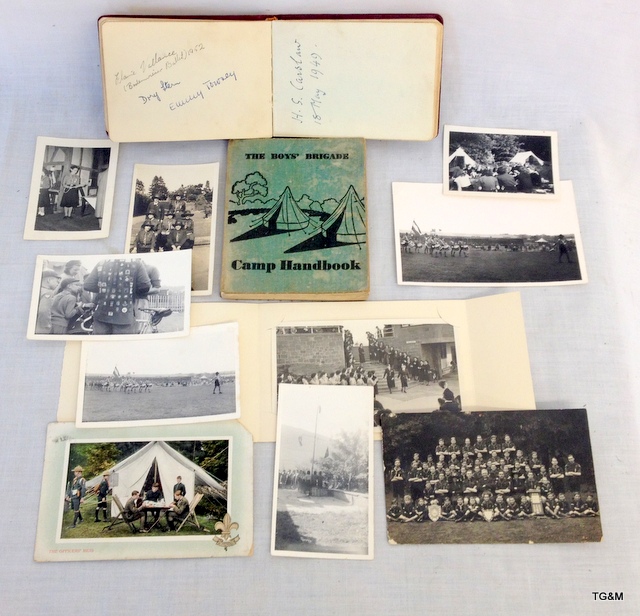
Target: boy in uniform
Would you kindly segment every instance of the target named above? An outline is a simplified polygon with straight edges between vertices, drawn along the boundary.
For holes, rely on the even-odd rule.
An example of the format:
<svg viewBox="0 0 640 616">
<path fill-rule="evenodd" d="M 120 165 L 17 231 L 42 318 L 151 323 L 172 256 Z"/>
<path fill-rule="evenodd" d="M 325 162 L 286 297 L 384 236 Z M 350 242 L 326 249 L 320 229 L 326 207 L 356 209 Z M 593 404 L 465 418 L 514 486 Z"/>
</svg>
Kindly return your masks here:
<svg viewBox="0 0 640 616">
<path fill-rule="evenodd" d="M 395 497 L 392 501 L 391 506 L 387 512 L 387 521 L 400 521 L 400 517 L 402 513 L 402 510 Z"/>
<path fill-rule="evenodd" d="M 165 512 L 168 527 L 171 531 L 176 530 L 175 522 L 181 522 L 186 518 L 189 513 L 189 502 L 180 489 L 179 489 L 174 492 L 174 499 L 170 506 L 170 509 Z"/>
<path fill-rule="evenodd" d="M 143 513 L 139 511 L 142 504 L 139 491 L 134 490 L 124 507 L 123 514 L 123 518 L 132 525 L 134 532 L 138 532 L 139 529 L 134 526 L 133 521 L 137 520 L 143 517 Z"/>
<path fill-rule="evenodd" d="M 550 492 L 544 501 L 544 512 L 546 516 L 555 519 L 560 519 L 560 505 L 558 500 L 553 492 Z"/>
<path fill-rule="evenodd" d="M 103 515 L 103 519 L 106 523 L 107 519 L 107 496 L 110 488 L 108 480 L 109 478 L 109 473 L 105 472 L 101 481 L 98 487 L 97 494 L 97 504 L 95 512 L 95 518 L 94 522 L 99 522 L 99 512 L 102 508 Z"/>
<path fill-rule="evenodd" d="M 404 497 L 404 473 L 401 467 L 401 463 L 399 458 L 396 458 L 394 462 L 394 466 L 391 470 L 390 475 L 390 480 L 393 496 L 399 504 Z"/>
<path fill-rule="evenodd" d="M 77 466 L 73 469 L 74 477 L 67 491 L 66 500 L 71 503 L 74 514 L 73 522 L 70 528 L 74 528 L 82 522 L 83 518 L 80 509 L 80 505 L 84 503 L 84 499 L 86 492 L 86 481 L 83 476 L 83 469 L 81 466 Z"/>
<path fill-rule="evenodd" d="M 418 515 L 416 512 L 410 495 L 405 495 L 401 509 L 401 514 L 398 521 L 405 522 L 412 522 L 417 520 Z"/>
</svg>

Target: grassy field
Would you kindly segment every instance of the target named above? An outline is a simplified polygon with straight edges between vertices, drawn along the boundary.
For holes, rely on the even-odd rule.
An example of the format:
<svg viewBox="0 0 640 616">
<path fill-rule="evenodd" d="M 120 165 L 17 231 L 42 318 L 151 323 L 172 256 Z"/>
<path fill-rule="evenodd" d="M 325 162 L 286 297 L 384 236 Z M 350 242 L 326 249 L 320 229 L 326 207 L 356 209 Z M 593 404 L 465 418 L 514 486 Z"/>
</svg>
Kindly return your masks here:
<svg viewBox="0 0 640 616">
<path fill-rule="evenodd" d="M 219 533 L 213 529 L 217 520 L 209 519 L 205 516 L 197 516 L 202 529 L 201 531 L 189 524 L 185 524 L 179 533 L 168 531 L 165 516 L 161 512 L 161 522 L 150 533 L 139 533 L 133 534 L 125 523 L 119 523 L 110 530 L 105 530 L 111 522 L 110 517 L 107 523 L 103 521 L 101 512 L 99 522 L 94 522 L 96 502 L 95 498 L 91 498 L 80 506 L 84 521 L 75 528 L 71 528 L 74 516 L 73 511 L 64 511 L 61 533 L 61 539 L 103 539 L 140 537 L 160 537 L 168 538 L 174 536 L 194 535 L 209 536 Z M 144 519 L 134 521 L 135 526 L 139 529 Z M 110 511 L 111 502 L 109 497 L 109 503 L 108 514 Z M 149 523 L 151 523 L 151 515 L 149 515 Z"/>
<path fill-rule="evenodd" d="M 278 508 L 276 522 L 276 537 L 275 546 L 277 550 L 288 551 L 357 554 L 366 554 L 368 543 L 368 498 L 357 499 L 355 504 L 349 504 L 331 497 L 304 497 L 297 491 L 280 490 L 278 496 Z"/>
<path fill-rule="evenodd" d="M 457 523 L 444 521 L 417 523 L 387 522 L 387 530 L 389 539 L 398 544 L 430 544 L 511 543 L 570 543 L 590 541 L 600 541 L 602 534 L 599 518 L 567 518 L 556 520 L 543 517 L 518 521 L 499 521 L 487 523 L 482 521 Z"/>
<path fill-rule="evenodd" d="M 235 383 L 224 383 L 223 394 L 212 394 L 213 386 L 163 387 L 155 386 L 147 393 L 104 392 L 93 390 L 85 390 L 83 410 L 83 419 L 90 422 L 103 421 L 121 421 L 184 418 L 233 413 L 236 408 Z"/>
<path fill-rule="evenodd" d="M 502 251 L 484 251 L 476 249 L 470 249 L 468 257 L 434 257 L 428 254 L 418 253 L 401 253 L 402 275 L 404 282 L 498 283 L 518 283 L 580 280 L 580 269 L 575 252 L 571 253 L 572 263 L 567 263 L 565 259 L 559 264 L 557 252 L 524 252 Z"/>
</svg>

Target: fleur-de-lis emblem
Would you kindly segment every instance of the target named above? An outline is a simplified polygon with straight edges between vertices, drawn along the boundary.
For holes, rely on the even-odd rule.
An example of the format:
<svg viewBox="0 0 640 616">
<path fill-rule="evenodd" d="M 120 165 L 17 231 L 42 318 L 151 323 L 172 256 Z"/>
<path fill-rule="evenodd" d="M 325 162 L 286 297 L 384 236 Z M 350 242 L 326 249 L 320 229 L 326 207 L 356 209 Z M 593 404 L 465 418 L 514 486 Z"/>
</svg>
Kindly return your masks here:
<svg viewBox="0 0 640 616">
<path fill-rule="evenodd" d="M 229 546 L 230 547 L 234 546 L 239 540 L 240 536 L 231 537 L 231 532 L 239 529 L 239 524 L 231 521 L 231 517 L 227 512 L 222 520 L 215 523 L 214 528 L 216 531 L 220 531 L 220 534 L 213 537 L 213 539 L 219 547 L 223 547 L 226 552 Z"/>
</svg>

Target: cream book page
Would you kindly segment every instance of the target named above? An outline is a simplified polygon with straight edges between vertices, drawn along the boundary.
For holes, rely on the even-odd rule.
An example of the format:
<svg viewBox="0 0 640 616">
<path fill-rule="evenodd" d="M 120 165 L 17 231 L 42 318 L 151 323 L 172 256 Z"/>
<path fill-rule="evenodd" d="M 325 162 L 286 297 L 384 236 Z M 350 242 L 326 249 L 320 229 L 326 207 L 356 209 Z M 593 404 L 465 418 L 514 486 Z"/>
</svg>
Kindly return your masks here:
<svg viewBox="0 0 640 616">
<path fill-rule="evenodd" d="M 273 99 L 274 135 L 302 137 L 362 137 L 372 139 L 429 140 L 437 134 L 442 31 L 442 25 L 435 20 L 411 21 L 350 21 L 337 20 L 333 21 L 273 21 Z"/>
<path fill-rule="evenodd" d="M 271 30 L 269 22 L 122 18 L 105 17 L 100 20 L 100 33 L 105 103 L 105 119 L 108 133 L 113 141 L 164 141 L 270 137 L 272 132 L 271 117 Z"/>
</svg>

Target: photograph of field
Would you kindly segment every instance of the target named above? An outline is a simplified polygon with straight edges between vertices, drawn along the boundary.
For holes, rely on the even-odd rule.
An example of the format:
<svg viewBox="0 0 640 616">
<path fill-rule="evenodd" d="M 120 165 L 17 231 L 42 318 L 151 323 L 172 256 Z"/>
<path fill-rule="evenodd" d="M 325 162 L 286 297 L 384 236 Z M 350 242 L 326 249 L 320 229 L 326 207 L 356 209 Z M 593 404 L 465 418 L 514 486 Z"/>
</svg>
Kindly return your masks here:
<svg viewBox="0 0 640 616">
<path fill-rule="evenodd" d="M 587 281 L 584 257 L 571 182 L 562 182 L 562 194 L 557 201 L 526 201 L 510 200 L 503 195 L 489 198 L 460 200 L 443 195 L 439 184 L 393 183 L 397 275 L 399 284 L 440 285 L 530 285 L 583 283 Z"/>
<path fill-rule="evenodd" d="M 131 424 L 160 423 L 234 418 L 239 416 L 238 365 L 238 328 L 236 322 L 194 328 L 188 337 L 150 342 L 145 341 L 95 344 L 83 343 L 81 362 L 81 377 L 79 381 L 77 424 L 114 425 L 120 422 Z"/>
</svg>

